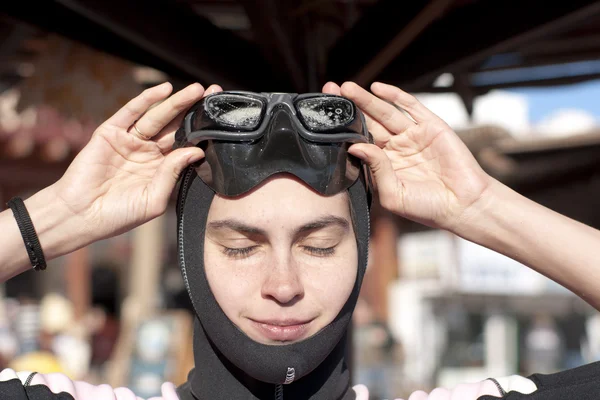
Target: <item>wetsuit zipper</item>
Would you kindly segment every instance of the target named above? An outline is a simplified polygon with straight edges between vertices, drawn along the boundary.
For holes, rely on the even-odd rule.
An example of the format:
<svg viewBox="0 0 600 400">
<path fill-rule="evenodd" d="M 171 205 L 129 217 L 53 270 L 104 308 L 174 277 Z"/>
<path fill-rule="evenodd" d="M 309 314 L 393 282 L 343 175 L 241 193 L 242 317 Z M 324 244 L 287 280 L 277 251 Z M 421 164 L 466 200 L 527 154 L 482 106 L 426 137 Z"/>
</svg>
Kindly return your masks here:
<svg viewBox="0 0 600 400">
<path fill-rule="evenodd" d="M 279 384 L 275 386 L 275 400 L 283 400 L 283 385 L 281 384 Z"/>
</svg>

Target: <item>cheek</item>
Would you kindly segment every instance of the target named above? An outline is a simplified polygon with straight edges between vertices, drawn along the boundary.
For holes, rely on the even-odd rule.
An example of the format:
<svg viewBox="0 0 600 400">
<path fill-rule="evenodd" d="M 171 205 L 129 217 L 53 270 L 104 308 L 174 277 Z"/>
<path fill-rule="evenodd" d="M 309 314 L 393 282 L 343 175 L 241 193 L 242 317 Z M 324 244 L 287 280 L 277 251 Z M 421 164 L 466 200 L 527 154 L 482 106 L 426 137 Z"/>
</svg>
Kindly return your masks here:
<svg viewBox="0 0 600 400">
<path fill-rule="evenodd" d="M 356 245 L 350 245 L 343 249 L 340 249 L 339 255 L 334 258 L 323 262 L 320 268 L 314 269 L 314 276 L 309 277 L 315 298 L 319 303 L 324 315 L 327 319 L 329 323 L 336 317 L 350 296 L 356 280 L 358 260 Z"/>
<path fill-rule="evenodd" d="M 243 313 L 246 305 L 249 304 L 256 292 L 256 281 L 250 273 L 254 269 L 250 268 L 234 268 L 217 247 L 213 244 L 207 241 L 205 245 L 205 250 L 204 259 L 206 276 L 213 295 L 223 311 L 231 321 L 235 323 Z"/>
</svg>

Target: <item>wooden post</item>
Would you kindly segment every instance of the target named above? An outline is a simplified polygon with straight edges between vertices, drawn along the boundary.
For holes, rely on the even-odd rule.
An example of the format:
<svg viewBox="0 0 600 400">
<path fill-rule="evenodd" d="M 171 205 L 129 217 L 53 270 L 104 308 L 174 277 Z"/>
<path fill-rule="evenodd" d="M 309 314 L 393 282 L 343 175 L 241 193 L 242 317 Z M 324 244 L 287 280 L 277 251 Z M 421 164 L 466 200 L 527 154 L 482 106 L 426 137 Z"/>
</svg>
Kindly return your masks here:
<svg viewBox="0 0 600 400">
<path fill-rule="evenodd" d="M 131 357 L 135 346 L 135 340 L 136 330 L 140 322 L 156 313 L 156 301 L 159 290 L 160 274 L 163 261 L 163 248 L 164 216 L 160 216 L 132 231 L 133 239 L 128 292 L 121 309 L 121 323 L 119 339 L 115 347 L 112 358 L 109 363 L 107 375 L 107 382 L 114 387 L 123 386 L 127 384 L 129 378 Z"/>
<path fill-rule="evenodd" d="M 135 303 L 137 309 L 140 313 L 139 317 L 145 317 L 153 314 L 155 310 L 155 303 L 159 290 L 160 274 L 162 265 L 163 247 L 164 239 L 163 237 L 164 217 L 161 216 L 137 228 L 133 233 L 133 249 L 131 262 L 130 288 L 128 297 Z"/>
<path fill-rule="evenodd" d="M 80 321 L 87 313 L 91 304 L 91 270 L 89 252 L 89 247 L 84 247 L 66 256 L 65 278 L 67 295 L 74 307 L 74 316 L 76 321 Z"/>
<path fill-rule="evenodd" d="M 383 322 L 387 322 L 388 316 L 388 285 L 398 277 L 398 263 L 397 248 L 398 230 L 396 220 L 397 217 L 377 206 L 373 213 L 373 229 L 371 238 L 370 263 L 363 285 L 363 296 L 372 308 L 377 319 Z"/>
</svg>

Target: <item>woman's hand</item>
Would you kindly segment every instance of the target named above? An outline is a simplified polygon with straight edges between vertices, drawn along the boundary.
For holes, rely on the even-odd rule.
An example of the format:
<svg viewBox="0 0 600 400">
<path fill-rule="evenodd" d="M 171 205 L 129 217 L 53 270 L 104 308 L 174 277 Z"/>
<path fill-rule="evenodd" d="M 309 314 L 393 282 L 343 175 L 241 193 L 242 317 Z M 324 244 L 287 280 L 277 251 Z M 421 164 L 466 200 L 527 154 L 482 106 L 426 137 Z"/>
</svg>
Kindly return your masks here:
<svg viewBox="0 0 600 400">
<path fill-rule="evenodd" d="M 132 100 L 105 122 L 97 128 L 89 142 L 73 161 L 59 181 L 43 189 L 24 201 L 39 239 L 47 261 L 76 250 L 95 241 L 120 234 L 146 222 L 164 213 L 170 196 L 184 167 L 204 157 L 202 149 L 194 147 L 171 150 L 175 134 L 187 109 L 206 94 L 223 90 L 217 86 L 211 86 L 206 92 L 200 84 L 193 84 L 169 97 L 173 88 L 168 82 L 147 90 Z M 5 210 L 0 213 L 0 239 L 4 251 L 0 252 L 0 283 L 31 267 L 28 254 L 11 210 Z"/>
<path fill-rule="evenodd" d="M 442 388 L 437 388 L 430 392 L 429 394 L 423 391 L 417 391 L 411 394 L 408 398 L 408 400 L 477 400 L 484 396 L 491 396 L 500 399 L 502 396 L 499 390 L 493 382 L 489 380 L 487 380 L 476 383 L 460 384 L 455 387 L 450 389 Z"/>
<path fill-rule="evenodd" d="M 376 145 L 362 144 L 353 145 L 349 151 L 368 164 L 373 174 L 380 201 L 383 207 L 401 216 L 429 226 L 451 230 L 467 215 L 466 211 L 481 198 L 492 180 L 482 169 L 468 149 L 452 129 L 442 120 L 412 96 L 391 85 L 375 83 L 371 86 L 372 94 L 350 81 L 340 86 L 330 82 L 322 88 L 325 93 L 341 95 L 351 99 L 365 113 L 368 128 L 375 140 Z"/>
<path fill-rule="evenodd" d="M 138 397 L 128 388 L 118 388 L 114 389 L 107 384 L 95 385 L 80 381 L 74 381 L 64 374 L 58 373 L 51 373 L 47 374 L 35 373 L 30 380 L 29 386 L 43 385 L 47 387 L 50 392 L 57 395 L 61 393 L 66 393 L 76 400 L 143 400 Z M 31 374 L 30 372 L 16 372 L 10 369 L 5 369 L 0 372 L 0 386 L 3 382 L 18 379 L 25 385 Z M 147 400 L 178 400 L 175 386 L 171 383 L 167 382 L 162 384 L 161 389 L 161 396 L 157 397 L 153 397 Z"/>
<path fill-rule="evenodd" d="M 499 399 L 501 398 L 500 392 L 496 385 L 491 380 L 486 380 L 478 383 L 460 384 L 451 389 L 437 388 L 430 392 L 429 394 L 423 391 L 416 391 L 409 396 L 407 400 L 476 400 L 483 396 L 492 396 Z M 363 385 L 355 385 L 354 389 L 357 395 L 357 400 L 369 400 L 369 393 L 367 387 Z"/>
<path fill-rule="evenodd" d="M 87 228 L 88 242 L 120 234 L 146 222 L 164 213 L 170 196 L 181 172 L 186 166 L 202 158 L 203 150 L 193 147 L 171 151 L 175 133 L 181 122 L 185 111 L 206 94 L 222 90 L 217 86 L 211 86 L 206 92 L 200 84 L 195 83 L 170 96 L 173 88 L 168 82 L 146 90 L 127 104 L 95 131 L 90 141 L 74 160 L 62 178 L 52 187 L 56 196 L 62 200 L 70 212 Z"/>
</svg>

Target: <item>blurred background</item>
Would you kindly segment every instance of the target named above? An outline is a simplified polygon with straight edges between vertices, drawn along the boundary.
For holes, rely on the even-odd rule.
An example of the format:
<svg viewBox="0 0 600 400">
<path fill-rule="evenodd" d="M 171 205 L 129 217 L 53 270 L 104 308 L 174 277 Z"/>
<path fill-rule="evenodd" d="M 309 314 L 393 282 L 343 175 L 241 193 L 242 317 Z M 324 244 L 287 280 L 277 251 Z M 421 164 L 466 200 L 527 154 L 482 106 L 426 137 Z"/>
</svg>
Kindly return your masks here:
<svg viewBox="0 0 600 400">
<path fill-rule="evenodd" d="M 13 195 L 28 196 L 58 180 L 78 151 L 86 144 L 96 126 L 144 88 L 168 80 L 178 89 L 194 81 L 219 84 L 226 90 L 317 92 L 327 80 L 353 80 L 366 87 L 375 80 L 397 85 L 415 95 L 453 127 L 489 174 L 543 205 L 599 229 L 600 218 L 600 1 L 578 0 L 552 3 L 540 0 L 295 0 L 157 0 L 150 1 L 47 0 L 40 2 L 3 2 L 0 6 L 0 199 L 4 205 Z M 374 399 L 405 396 L 411 391 L 484 379 L 490 376 L 552 372 L 600 360 L 600 315 L 576 295 L 510 259 L 442 231 L 431 230 L 374 207 L 371 257 L 352 331 L 352 372 L 355 383 L 367 384 Z M 130 387 L 143 398 L 155 395 L 165 379 L 181 384 L 194 364 L 191 355 L 191 308 L 177 264 L 174 204 L 164 216 L 121 236 L 102 241 L 49 263 L 45 273 L 28 272 L 0 285 L 0 368 L 65 373 L 74 379 Z"/>
</svg>

